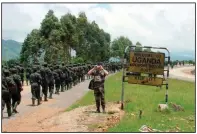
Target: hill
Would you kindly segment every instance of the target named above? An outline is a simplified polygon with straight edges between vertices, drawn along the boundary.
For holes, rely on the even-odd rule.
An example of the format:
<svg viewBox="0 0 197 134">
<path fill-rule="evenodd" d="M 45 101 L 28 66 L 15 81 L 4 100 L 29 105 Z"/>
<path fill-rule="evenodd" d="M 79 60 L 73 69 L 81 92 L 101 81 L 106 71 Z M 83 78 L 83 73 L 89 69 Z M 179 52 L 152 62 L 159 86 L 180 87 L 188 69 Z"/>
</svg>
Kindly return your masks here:
<svg viewBox="0 0 197 134">
<path fill-rule="evenodd" d="M 2 60 L 7 60 L 14 59 L 19 57 L 22 46 L 22 43 L 12 40 L 3 40 L 2 38 Z"/>
<path fill-rule="evenodd" d="M 14 40 L 6 40 L 2 39 L 2 59 L 5 60 L 15 59 L 15 58 L 19 57 L 22 46 L 22 43 L 18 42 Z M 175 52 L 171 53 L 171 60 L 195 60 L 195 53 L 192 51 L 185 51 L 183 52 Z M 73 50 L 72 49 L 71 55 L 74 56 L 76 55 L 76 52 Z"/>
</svg>

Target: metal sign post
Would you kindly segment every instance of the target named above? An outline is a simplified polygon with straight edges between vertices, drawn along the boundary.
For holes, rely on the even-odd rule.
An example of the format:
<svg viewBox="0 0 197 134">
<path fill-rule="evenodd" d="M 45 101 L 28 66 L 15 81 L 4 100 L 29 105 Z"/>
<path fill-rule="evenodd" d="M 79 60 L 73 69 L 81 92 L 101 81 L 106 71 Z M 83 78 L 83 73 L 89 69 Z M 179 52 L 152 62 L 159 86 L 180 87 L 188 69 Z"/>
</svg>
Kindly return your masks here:
<svg viewBox="0 0 197 134">
<path fill-rule="evenodd" d="M 165 58 L 165 53 L 152 52 L 136 51 L 135 50 L 136 46 L 128 46 L 125 49 L 124 56 L 124 60 L 126 60 L 126 53 L 129 47 L 130 49 L 130 53 L 129 51 L 130 56 L 129 63 L 130 61 L 129 67 L 125 67 L 126 63 L 126 62 L 123 61 L 123 66 L 122 85 L 121 104 L 121 108 L 123 111 L 124 107 L 124 82 L 128 82 L 130 84 L 151 85 L 149 86 L 159 86 L 166 85 L 166 90 L 165 99 L 166 105 L 168 101 L 168 81 L 169 77 L 170 57 L 170 53 L 167 48 L 160 47 L 140 46 L 141 47 L 137 46 L 137 47 L 141 48 L 160 49 L 166 50 L 168 52 L 168 56 L 166 57 Z M 164 67 L 165 66 L 164 64 L 166 58 L 168 61 L 168 66 L 166 70 Z M 165 79 L 165 71 L 167 71 L 167 76 Z M 127 72 L 125 76 L 125 68 L 127 68 L 126 71 Z M 158 75 L 163 76 L 161 77 L 157 77 Z M 165 83 L 162 82 L 166 81 L 165 82 Z"/>
</svg>

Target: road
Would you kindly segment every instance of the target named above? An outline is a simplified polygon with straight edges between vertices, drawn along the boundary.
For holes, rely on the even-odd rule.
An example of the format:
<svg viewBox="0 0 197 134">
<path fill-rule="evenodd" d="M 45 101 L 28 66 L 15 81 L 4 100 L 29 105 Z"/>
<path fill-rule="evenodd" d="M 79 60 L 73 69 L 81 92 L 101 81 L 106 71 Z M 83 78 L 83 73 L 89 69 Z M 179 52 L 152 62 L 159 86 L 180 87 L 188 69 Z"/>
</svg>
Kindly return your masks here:
<svg viewBox="0 0 197 134">
<path fill-rule="evenodd" d="M 69 90 L 64 92 L 61 92 L 60 95 L 55 95 L 54 93 L 53 98 L 55 99 L 49 99 L 49 101 L 48 102 L 44 102 L 39 106 L 31 106 L 31 99 L 30 86 L 24 86 L 24 90 L 22 93 L 22 99 L 21 103 L 18 107 L 18 109 L 19 113 L 13 116 L 9 119 L 5 118 L 7 117 L 6 108 L 4 112 L 4 117 L 2 121 L 2 129 L 3 131 L 14 132 L 35 132 L 42 129 L 40 125 L 39 127 L 39 123 L 46 119 L 55 115 L 63 111 L 70 106 L 79 99 L 86 93 L 87 93 L 88 89 L 89 80 L 85 80 L 87 81 L 80 83 Z M 174 69 L 170 69 L 170 78 L 174 78 L 184 80 L 191 81 L 195 81 L 195 75 L 189 74 L 190 73 L 186 73 L 183 71 L 192 70 L 196 68 L 193 66 L 187 66 L 185 67 L 175 67 Z"/>
<path fill-rule="evenodd" d="M 191 74 L 190 72 L 193 70 L 195 70 L 195 66 L 183 66 L 185 67 L 182 66 L 180 67 L 175 67 L 174 69 L 170 69 L 170 78 L 182 80 L 188 81 L 195 82 L 195 75 Z"/>
<path fill-rule="evenodd" d="M 38 131 L 35 129 L 41 129 L 39 128 L 38 127 L 40 122 L 61 112 L 65 110 L 75 102 L 87 93 L 88 89 L 89 81 L 91 80 L 85 80 L 85 82 L 80 83 L 75 86 L 71 89 L 64 92 L 60 92 L 60 95 L 53 94 L 53 99 L 47 99 L 50 100 L 46 102 L 42 102 L 42 104 L 38 106 L 32 106 L 31 94 L 30 90 L 30 86 L 23 86 L 24 90 L 22 93 L 22 99 L 21 103 L 18 107 L 17 110 L 18 108 L 19 113 L 14 115 L 9 119 L 7 117 L 6 107 L 4 111 L 4 116 L 2 122 L 2 129 L 3 131 L 12 132 L 33 132 Z M 113 75 L 114 74 L 110 74 L 107 78 Z"/>
</svg>

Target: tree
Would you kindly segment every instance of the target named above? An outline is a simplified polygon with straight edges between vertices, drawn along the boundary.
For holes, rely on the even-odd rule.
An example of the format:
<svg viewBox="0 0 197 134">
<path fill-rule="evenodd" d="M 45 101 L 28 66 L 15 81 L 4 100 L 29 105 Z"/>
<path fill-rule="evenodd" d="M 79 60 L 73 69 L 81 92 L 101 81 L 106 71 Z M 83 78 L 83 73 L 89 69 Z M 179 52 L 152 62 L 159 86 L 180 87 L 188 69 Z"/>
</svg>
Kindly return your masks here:
<svg viewBox="0 0 197 134">
<path fill-rule="evenodd" d="M 79 16 L 77 19 L 77 23 L 78 39 L 78 46 L 77 44 L 75 51 L 76 49 L 76 55 L 80 57 L 84 57 L 82 58 L 86 60 L 87 58 L 88 60 L 88 52 L 87 54 L 89 47 L 88 37 L 86 37 L 91 35 L 87 34 L 88 30 L 88 23 L 89 25 L 85 12 L 81 12 L 80 11 Z"/>
<path fill-rule="evenodd" d="M 64 33 L 64 37 L 62 38 L 63 46 L 63 50 L 65 54 L 68 58 L 65 60 L 70 61 L 71 59 L 71 49 L 74 48 L 72 49 L 76 50 L 76 47 L 78 43 L 77 25 L 77 21 L 76 17 L 69 13 L 65 14 L 65 15 L 61 17 L 60 22 Z"/>
<path fill-rule="evenodd" d="M 36 58 L 40 57 L 41 53 L 40 49 L 42 48 L 42 40 L 40 36 L 40 31 L 37 29 L 33 29 L 30 34 L 27 35 L 27 37 L 24 42 L 22 46 L 22 49 L 20 55 L 20 59 L 21 63 L 26 64 L 30 62 L 31 59 L 33 62 L 37 62 L 39 60 Z"/>
<path fill-rule="evenodd" d="M 112 52 L 112 56 L 116 56 L 123 57 L 125 49 L 127 46 L 131 46 L 132 44 L 132 43 L 127 37 L 121 36 L 117 38 L 112 41 L 111 48 Z"/>
<path fill-rule="evenodd" d="M 144 52 L 152 52 L 151 49 L 152 48 L 146 48 L 145 47 Z"/>
<path fill-rule="evenodd" d="M 139 51 L 137 52 L 142 51 L 142 47 L 141 43 L 137 42 L 136 45 L 135 51 Z"/>
<path fill-rule="evenodd" d="M 40 32 L 42 39 L 43 46 L 45 53 L 45 54 L 44 58 L 45 62 L 51 63 L 53 62 L 52 57 L 54 56 L 50 54 L 54 53 L 58 53 L 55 51 L 59 48 L 58 44 L 59 45 L 58 43 L 53 43 L 58 41 L 56 40 L 58 39 L 60 38 L 56 36 L 60 36 L 60 33 L 62 32 L 56 31 L 61 29 L 61 26 L 58 19 L 54 14 L 54 11 L 53 10 L 49 10 L 45 17 L 41 23 Z M 55 38 L 51 36 L 53 36 L 55 35 L 55 37 Z M 54 34 L 58 34 L 59 35 L 56 35 Z M 51 40 L 54 39 L 55 39 L 55 40 Z"/>
</svg>

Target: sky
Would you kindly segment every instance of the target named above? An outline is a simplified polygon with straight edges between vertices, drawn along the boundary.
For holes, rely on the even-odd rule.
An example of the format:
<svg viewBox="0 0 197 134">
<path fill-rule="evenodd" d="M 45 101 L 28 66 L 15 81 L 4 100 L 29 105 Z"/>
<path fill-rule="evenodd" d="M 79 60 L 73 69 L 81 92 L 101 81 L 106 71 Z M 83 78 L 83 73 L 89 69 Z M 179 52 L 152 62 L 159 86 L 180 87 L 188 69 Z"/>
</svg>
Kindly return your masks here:
<svg viewBox="0 0 197 134">
<path fill-rule="evenodd" d="M 48 4 L 2 4 L 2 33 L 3 39 L 10 39 L 18 41 L 23 42 L 28 33 L 30 33 L 32 29 L 40 27 L 40 23 L 44 18 L 49 9 L 54 10 L 55 15 L 59 18 L 63 15 L 69 12 L 77 16 L 80 11 L 84 11 L 87 16 L 89 21 L 95 20 L 99 27 L 103 29 L 111 35 L 112 40 L 120 36 L 125 36 L 129 38 L 134 44 L 138 41 L 145 46 L 156 46 L 169 48 L 170 52 L 184 52 L 182 51 L 192 52 L 193 56 L 195 52 L 195 4 L 127 4 L 61 4 Z M 191 56 L 190 54 L 186 54 L 186 56 Z"/>
</svg>

